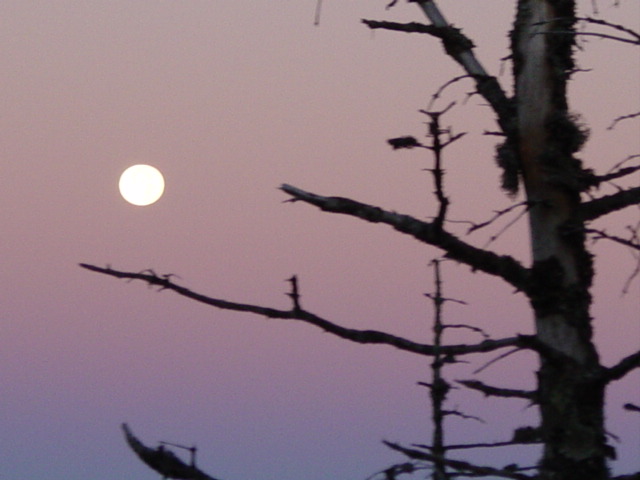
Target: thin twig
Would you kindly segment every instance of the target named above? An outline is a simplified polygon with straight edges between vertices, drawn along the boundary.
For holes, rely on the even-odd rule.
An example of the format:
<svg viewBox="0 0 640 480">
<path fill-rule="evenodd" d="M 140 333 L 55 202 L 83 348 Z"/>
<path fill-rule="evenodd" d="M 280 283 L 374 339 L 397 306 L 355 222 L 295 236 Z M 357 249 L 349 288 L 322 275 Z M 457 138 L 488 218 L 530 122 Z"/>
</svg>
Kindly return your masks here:
<svg viewBox="0 0 640 480">
<path fill-rule="evenodd" d="M 519 347 L 514 349 L 510 350 L 502 354 L 488 362 L 484 365 L 475 370 L 473 373 L 476 374 L 480 373 L 491 365 L 511 355 L 520 351 Z"/>
<path fill-rule="evenodd" d="M 467 231 L 467 235 L 475 231 L 485 227 L 491 224 L 504 215 L 520 207 L 525 206 L 527 207 L 526 211 L 531 208 L 533 202 L 527 201 L 523 201 L 505 208 L 501 210 L 494 211 L 494 216 L 487 220 L 483 222 L 476 224 L 474 223 Z"/>
<path fill-rule="evenodd" d="M 611 125 L 606 129 L 611 130 L 612 130 L 619 122 L 624 120 L 636 118 L 640 116 L 640 112 L 636 112 L 636 113 L 620 116 L 614 119 L 614 120 Z"/>
</svg>

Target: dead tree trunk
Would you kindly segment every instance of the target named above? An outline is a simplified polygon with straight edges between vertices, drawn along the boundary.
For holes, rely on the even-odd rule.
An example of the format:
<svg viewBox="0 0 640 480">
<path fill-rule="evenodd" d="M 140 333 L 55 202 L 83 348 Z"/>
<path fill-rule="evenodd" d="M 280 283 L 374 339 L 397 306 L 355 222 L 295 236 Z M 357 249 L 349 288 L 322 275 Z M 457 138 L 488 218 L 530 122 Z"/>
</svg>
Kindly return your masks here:
<svg viewBox="0 0 640 480">
<path fill-rule="evenodd" d="M 542 435 L 545 447 L 541 465 L 541 478 L 551 480 L 608 479 L 606 457 L 611 452 L 606 443 L 603 414 L 604 404 L 604 384 L 597 375 L 601 368 L 592 337 L 589 290 L 593 276 L 592 259 L 585 246 L 584 225 L 577 220 L 581 193 L 584 189 L 579 180 L 586 176 L 580 162 L 574 155 L 583 143 L 585 135 L 569 111 L 566 93 L 567 82 L 574 68 L 572 57 L 574 42 L 575 0 L 520 0 L 512 38 L 512 50 L 514 57 L 515 97 L 518 125 L 518 153 L 526 195 L 530 206 L 530 228 L 532 252 L 532 283 L 529 295 L 534 312 L 538 339 L 557 354 L 542 356 L 538 374 Z"/>
</svg>

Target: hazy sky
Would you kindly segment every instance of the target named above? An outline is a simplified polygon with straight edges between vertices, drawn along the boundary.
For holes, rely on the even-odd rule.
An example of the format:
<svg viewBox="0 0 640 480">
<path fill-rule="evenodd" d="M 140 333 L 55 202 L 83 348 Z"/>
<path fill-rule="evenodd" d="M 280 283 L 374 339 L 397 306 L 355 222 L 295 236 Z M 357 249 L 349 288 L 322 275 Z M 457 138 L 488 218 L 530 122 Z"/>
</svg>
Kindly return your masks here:
<svg viewBox="0 0 640 480">
<path fill-rule="evenodd" d="M 217 0 L 3 0 L 0 4 L 0 48 L 2 111 L 0 118 L 0 197 L 2 229 L 0 282 L 0 479 L 158 479 L 126 447 L 118 426 L 124 421 L 148 444 L 161 440 L 198 445 L 201 467 L 224 480 L 362 479 L 402 458 L 388 451 L 379 441 L 428 442 L 427 392 L 415 382 L 428 379 L 428 360 L 381 347 L 348 344 L 308 326 L 213 310 L 170 294 L 80 270 L 78 262 L 180 275 L 179 282 L 211 296 L 287 308 L 286 278 L 298 274 L 305 307 L 336 322 L 356 328 L 375 328 L 429 342 L 431 310 L 422 293 L 432 290 L 428 261 L 438 252 L 383 228 L 287 202 L 277 187 L 284 182 L 322 194 L 346 196 L 424 218 L 434 213 L 427 158 L 420 152 L 390 152 L 386 138 L 425 134 L 424 117 L 418 113 L 442 83 L 461 72 L 432 38 L 366 29 L 360 18 L 423 21 L 418 8 L 402 3 L 386 12 L 385 1 L 324 2 L 320 27 L 313 27 L 316 0 L 236 2 Z M 574 106 L 593 131 L 583 157 L 600 173 L 640 148 L 637 122 L 623 122 L 613 131 L 605 130 L 614 117 L 638 111 L 640 64 L 637 47 L 592 38 L 579 55 L 581 69 L 572 87 Z M 493 164 L 493 138 L 480 135 L 495 126 L 488 110 L 475 96 L 462 106 L 469 83 L 452 87 L 440 105 L 459 101 L 445 122 L 469 134 L 446 153 L 452 218 L 482 221 L 510 202 L 497 188 L 499 173 Z M 627 250 L 600 243 L 596 249 L 608 256 L 597 264 L 596 333 L 608 365 L 638 348 L 638 280 L 624 298 L 620 293 L 635 264 Z M 501 283 L 450 264 L 445 267 L 446 295 L 466 300 L 471 306 L 450 306 L 447 321 L 472 323 L 498 336 L 531 332 L 531 318 L 523 298 Z M 478 56 L 492 73 L 500 74 L 514 2 L 500 0 L 446 1 L 441 4 L 450 20 L 476 40 Z M 486 426 L 451 420 L 451 441 L 505 440 L 513 427 L 535 422 L 533 413 L 517 401 L 484 400 L 474 393 L 454 392 L 451 403 L 491 423 Z M 626 442 L 619 452 L 624 469 L 638 468 L 639 418 L 620 409 L 623 402 L 638 400 L 638 373 L 616 386 L 610 404 L 611 432 Z M 133 163 L 149 163 L 162 170 L 167 183 L 164 198 L 150 207 L 133 207 L 118 196 L 119 173 Z M 506 386 L 532 387 L 532 375 L 516 370 L 532 359 L 522 354 L 488 368 L 481 378 Z M 640 29 L 640 3 L 599 0 L 602 17 Z M 527 261 L 526 226 L 521 222 L 492 246 Z M 477 452 L 478 461 L 511 464 L 516 452 Z M 631 209 L 612 218 L 610 228 L 638 221 Z M 480 364 L 451 367 L 450 378 L 464 378 Z M 481 246 L 500 226 L 469 239 Z M 585 14 L 593 15 L 591 1 L 583 0 Z M 510 89 L 508 69 L 499 78 Z"/>
</svg>

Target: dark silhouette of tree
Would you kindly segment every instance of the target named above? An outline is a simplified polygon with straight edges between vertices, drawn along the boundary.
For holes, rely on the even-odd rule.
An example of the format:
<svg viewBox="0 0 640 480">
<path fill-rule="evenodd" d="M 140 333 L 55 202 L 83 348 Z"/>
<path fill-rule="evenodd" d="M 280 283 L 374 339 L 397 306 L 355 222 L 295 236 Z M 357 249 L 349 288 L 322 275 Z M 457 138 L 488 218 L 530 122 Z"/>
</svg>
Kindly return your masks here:
<svg viewBox="0 0 640 480">
<path fill-rule="evenodd" d="M 81 263 L 85 269 L 119 278 L 137 279 L 217 308 L 257 314 L 265 317 L 309 323 L 343 339 L 362 344 L 386 344 L 405 351 L 433 358 L 433 379 L 423 384 L 431 390 L 436 431 L 431 445 L 406 445 L 384 442 L 405 457 L 405 461 L 380 472 L 387 480 L 431 468 L 432 478 L 485 477 L 525 480 L 612 480 L 609 464 L 616 452 L 608 442 L 605 424 L 605 394 L 607 387 L 640 366 L 640 351 L 628 354 L 611 366 L 602 365 L 593 336 L 591 310 L 594 255 L 587 240 L 607 239 L 639 253 L 639 226 L 629 226 L 625 233 L 611 234 L 593 224 L 608 214 L 640 204 L 640 186 L 618 187 L 613 194 L 599 194 L 599 186 L 626 178 L 640 170 L 635 154 L 603 174 L 586 167 L 577 155 L 587 138 L 586 129 L 569 109 L 567 85 L 576 69 L 573 56 L 578 35 L 590 36 L 640 46 L 640 35 L 629 28 L 594 18 L 581 18 L 576 15 L 577 0 L 518 0 L 510 38 L 514 93 L 510 96 L 495 76 L 486 71 L 474 54 L 474 42 L 446 20 L 435 1 L 408 1 L 420 7 L 430 24 L 362 20 L 370 28 L 428 35 L 441 42 L 447 55 L 461 66 L 465 74 L 447 83 L 470 80 L 495 115 L 500 144 L 496 148 L 497 165 L 502 169 L 502 188 L 511 199 L 520 191 L 526 200 L 496 213 L 490 221 L 470 227 L 478 229 L 519 208 L 529 220 L 532 261 L 528 266 L 516 258 L 469 243 L 454 231 L 447 216 L 449 202 L 443 185 L 442 150 L 461 137 L 441 128 L 438 120 L 449 109 L 421 111 L 429 118 L 428 145 L 409 135 L 388 140 L 393 150 L 423 148 L 434 154 L 433 176 L 438 209 L 428 221 L 343 197 L 319 195 L 287 184 L 280 186 L 290 202 L 308 204 L 321 210 L 385 225 L 441 251 L 445 258 L 467 266 L 473 271 L 498 277 L 527 298 L 535 320 L 535 334 L 493 339 L 485 335 L 478 343 L 443 345 L 441 337 L 444 325 L 437 314 L 434 344 L 419 343 L 381 331 L 349 329 L 304 308 L 297 276 L 290 278 L 291 308 L 285 310 L 224 300 L 200 294 L 174 282 L 171 275 L 158 275 L 154 271 L 130 272 Z M 486 384 L 474 378 L 457 383 L 490 397 L 524 399 L 538 407 L 540 425 L 516 428 L 511 439 L 493 444 L 446 445 L 443 440 L 442 420 L 446 414 L 465 414 L 446 410 L 444 403 L 449 385 L 442 376 L 442 365 L 470 354 L 503 351 L 508 348 L 535 352 L 539 359 L 536 390 L 526 391 Z M 498 468 L 450 458 L 446 453 L 467 448 L 498 447 L 515 444 L 542 444 L 542 455 L 536 467 L 526 468 L 515 465 Z M 129 443 L 147 464 L 170 478 L 212 478 L 202 474 L 181 477 L 190 467 L 163 452 L 146 448 L 125 428 Z M 431 298 L 438 309 L 443 302 L 439 277 Z M 634 121 L 638 112 L 616 118 L 611 127 L 622 121 Z M 640 479 L 640 472 L 617 479 Z M 639 408 L 630 402 L 627 410 L 635 412 Z M 433 97 L 439 97 L 446 85 Z M 605 30 L 588 30 L 596 26 Z"/>
</svg>

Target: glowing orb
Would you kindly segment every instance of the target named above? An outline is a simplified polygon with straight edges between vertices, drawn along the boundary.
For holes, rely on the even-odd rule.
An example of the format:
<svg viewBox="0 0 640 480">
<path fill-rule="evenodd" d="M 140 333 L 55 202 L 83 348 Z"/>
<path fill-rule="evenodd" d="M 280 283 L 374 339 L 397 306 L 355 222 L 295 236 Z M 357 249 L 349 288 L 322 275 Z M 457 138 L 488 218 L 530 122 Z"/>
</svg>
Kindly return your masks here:
<svg viewBox="0 0 640 480">
<path fill-rule="evenodd" d="M 159 170 L 154 167 L 148 165 L 138 164 L 127 168 L 122 174 L 119 181 L 119 190 L 123 198 L 128 202 L 134 205 L 141 206 L 146 206 L 154 203 L 163 195 L 165 183 L 163 176 Z"/>
</svg>

